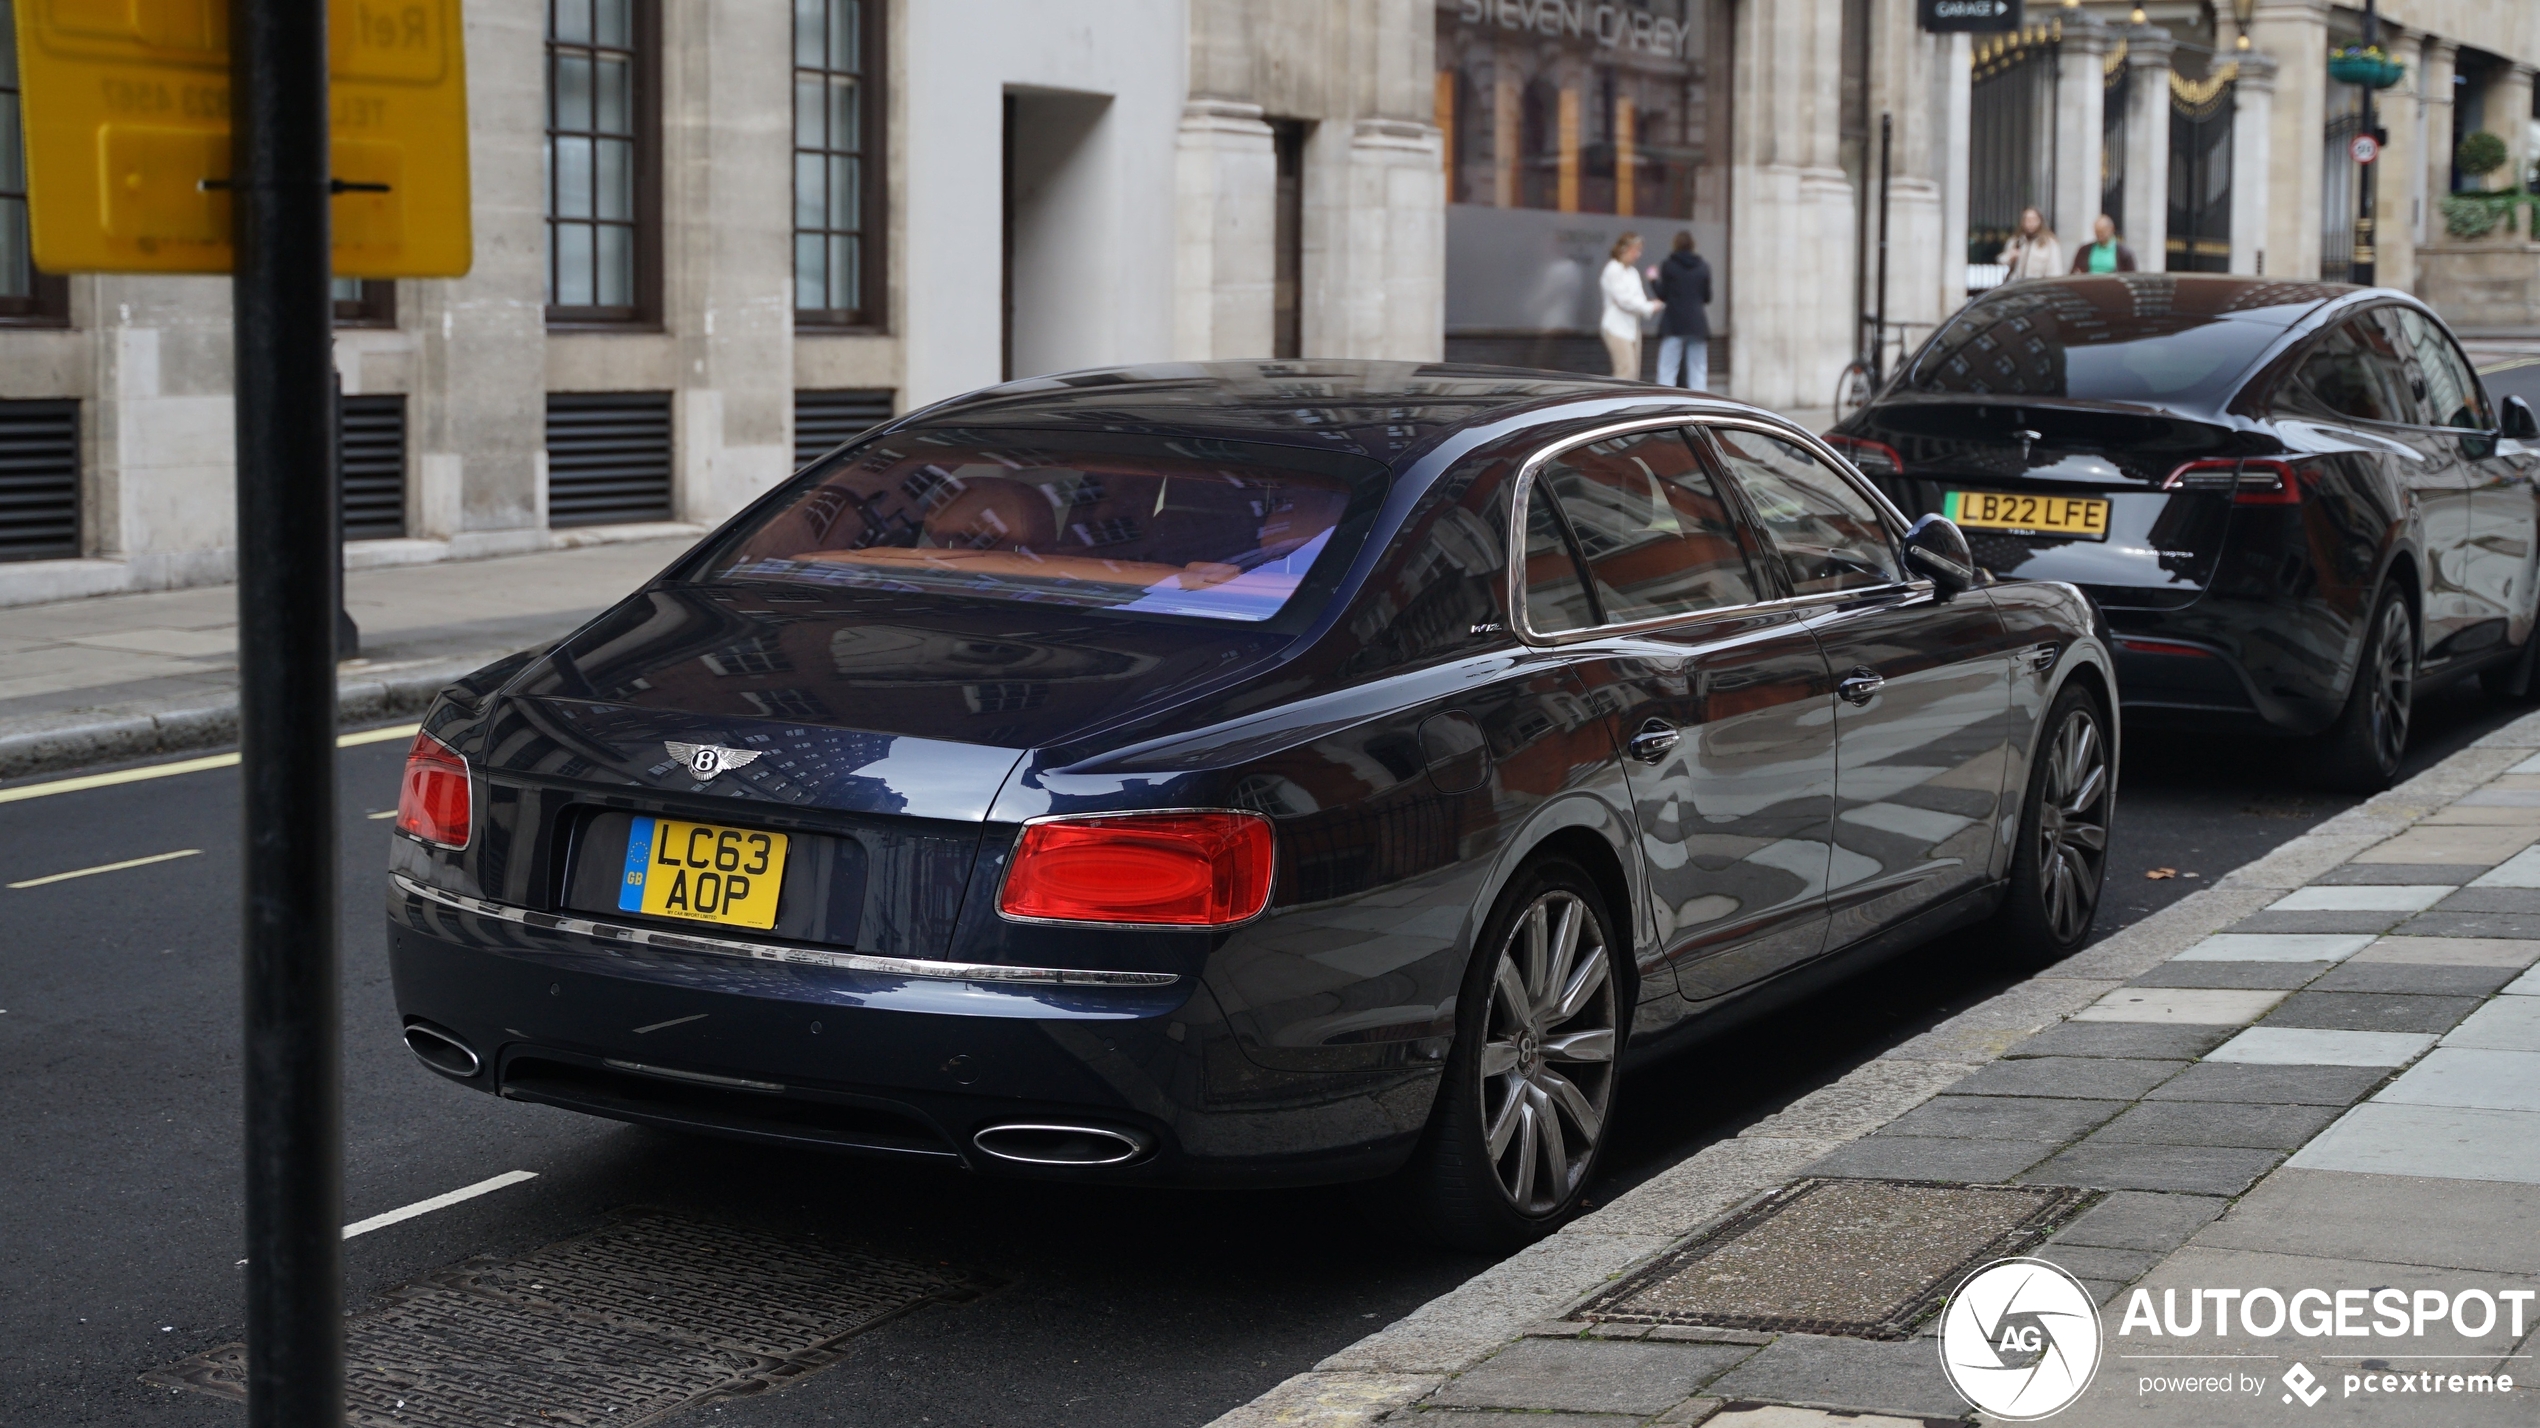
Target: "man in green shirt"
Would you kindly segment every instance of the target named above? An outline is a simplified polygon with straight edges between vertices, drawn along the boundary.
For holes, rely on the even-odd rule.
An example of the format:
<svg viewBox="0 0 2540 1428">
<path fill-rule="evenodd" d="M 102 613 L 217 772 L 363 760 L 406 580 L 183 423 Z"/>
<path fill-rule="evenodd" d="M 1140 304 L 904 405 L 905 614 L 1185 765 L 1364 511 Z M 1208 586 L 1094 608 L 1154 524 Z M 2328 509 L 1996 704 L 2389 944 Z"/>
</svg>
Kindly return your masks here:
<svg viewBox="0 0 2540 1428">
<path fill-rule="evenodd" d="M 2109 215 L 2102 213 L 2093 224 L 2094 241 L 2084 246 L 2077 252 L 2072 272 L 2076 274 L 2100 274 L 2138 271 L 2134 253 L 2118 240 L 2115 222 Z"/>
</svg>

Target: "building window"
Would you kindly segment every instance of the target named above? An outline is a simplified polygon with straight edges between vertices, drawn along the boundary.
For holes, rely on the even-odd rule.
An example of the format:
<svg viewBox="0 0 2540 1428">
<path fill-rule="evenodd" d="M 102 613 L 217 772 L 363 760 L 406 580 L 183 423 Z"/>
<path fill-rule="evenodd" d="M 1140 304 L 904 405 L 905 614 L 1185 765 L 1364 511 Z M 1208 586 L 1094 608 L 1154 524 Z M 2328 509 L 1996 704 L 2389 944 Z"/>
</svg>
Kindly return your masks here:
<svg viewBox="0 0 2540 1428">
<path fill-rule="evenodd" d="M 32 259 L 13 6 L 10 0 L 0 0 L 0 324 L 58 326 L 67 324 L 67 284 L 62 278 L 37 272 Z"/>
<path fill-rule="evenodd" d="M 547 57 L 547 298 L 550 321 L 569 324 L 643 322 L 653 317 L 658 235 L 655 170 L 655 20 L 649 0 L 549 0 Z"/>
<path fill-rule="evenodd" d="M 395 305 L 395 285 L 393 281 L 338 277 L 331 280 L 334 324 L 339 327 L 393 328 L 396 324 Z"/>
<path fill-rule="evenodd" d="M 794 114 L 795 270 L 798 325 L 865 326 L 880 322 L 880 211 L 879 5 L 861 0 L 795 0 Z"/>
</svg>

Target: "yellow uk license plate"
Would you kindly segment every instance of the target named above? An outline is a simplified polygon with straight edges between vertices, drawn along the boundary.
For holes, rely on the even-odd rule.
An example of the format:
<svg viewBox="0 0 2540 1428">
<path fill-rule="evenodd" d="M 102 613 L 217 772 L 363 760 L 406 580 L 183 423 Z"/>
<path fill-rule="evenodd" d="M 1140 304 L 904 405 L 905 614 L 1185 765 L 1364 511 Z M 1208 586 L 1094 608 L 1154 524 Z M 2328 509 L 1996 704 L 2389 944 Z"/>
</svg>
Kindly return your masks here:
<svg viewBox="0 0 2540 1428">
<path fill-rule="evenodd" d="M 776 919 L 787 848 L 786 835 L 707 824 L 638 816 L 632 821 L 619 900 L 620 910 L 763 930 L 772 928 Z"/>
<path fill-rule="evenodd" d="M 2110 502 L 2104 499 L 2033 494 L 1967 491 L 1950 491 L 1945 498 L 1943 514 L 1962 527 L 2004 531 L 2024 535 L 2048 535 L 2091 540 L 2107 539 Z"/>
</svg>

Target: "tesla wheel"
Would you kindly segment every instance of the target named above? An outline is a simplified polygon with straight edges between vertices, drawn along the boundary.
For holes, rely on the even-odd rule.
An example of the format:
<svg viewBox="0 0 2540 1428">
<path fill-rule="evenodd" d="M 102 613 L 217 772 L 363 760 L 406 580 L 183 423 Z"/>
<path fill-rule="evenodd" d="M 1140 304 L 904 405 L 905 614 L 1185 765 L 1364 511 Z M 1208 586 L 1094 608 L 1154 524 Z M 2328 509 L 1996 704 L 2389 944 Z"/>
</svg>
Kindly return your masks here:
<svg viewBox="0 0 2540 1428">
<path fill-rule="evenodd" d="M 2407 746 L 2416 660 L 2415 634 L 2407 603 L 2397 590 L 2384 592 L 2369 626 L 2354 682 L 2336 723 L 2321 738 L 2321 776 L 2328 788 L 2367 794 L 2387 788 L 2396 780 Z"/>
<path fill-rule="evenodd" d="M 1426 1227 L 1437 1240 L 1475 1250 L 1506 1250 L 1538 1238 L 1575 1210 L 1597 1162 L 1612 1114 L 1627 1000 L 1605 897 L 1582 868 L 1564 859 L 1546 859 L 1518 875 L 1493 911 L 1459 997 L 1456 1036 L 1424 1146 L 1406 1173 Z"/>
<path fill-rule="evenodd" d="M 2103 707 L 2087 687 L 2066 686 L 2042 723 L 2039 751 L 2032 763 L 2007 895 L 1994 920 L 1999 950 L 2006 961 L 2030 967 L 2047 965 L 2075 952 L 2089 935 L 2102 893 L 2114 800 L 2111 746 Z"/>
</svg>

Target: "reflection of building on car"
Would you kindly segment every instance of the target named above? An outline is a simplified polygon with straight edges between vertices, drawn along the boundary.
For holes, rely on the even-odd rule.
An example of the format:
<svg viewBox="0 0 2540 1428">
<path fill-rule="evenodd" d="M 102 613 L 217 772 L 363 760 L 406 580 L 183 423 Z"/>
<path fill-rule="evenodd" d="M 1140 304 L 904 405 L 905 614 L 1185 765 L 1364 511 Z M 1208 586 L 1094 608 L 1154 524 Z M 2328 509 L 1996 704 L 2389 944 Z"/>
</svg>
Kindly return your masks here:
<svg viewBox="0 0 2540 1428">
<path fill-rule="evenodd" d="M 2519 400 L 2494 406 L 2439 318 L 2390 291 L 2240 277 L 2143 274 L 2034 280 L 1998 290 L 1970 304 L 1923 347 L 1873 405 L 1828 436 L 1906 510 L 1944 512 L 1966 526 L 1975 557 L 2002 576 L 2069 580 L 2090 593 L 2116 629 L 2127 712 L 2139 721 L 2234 727 L 2321 738 L 2324 775 L 2348 786 L 2380 788 L 2400 769 L 2414 696 L 2427 683 L 2475 674 L 2500 695 L 2530 696 L 2540 628 L 2540 428 Z"/>
</svg>

